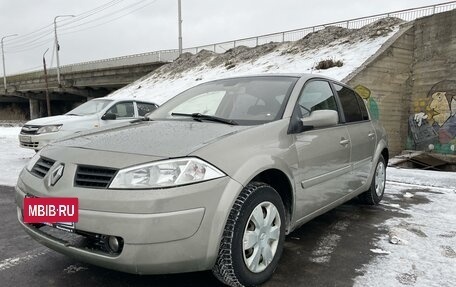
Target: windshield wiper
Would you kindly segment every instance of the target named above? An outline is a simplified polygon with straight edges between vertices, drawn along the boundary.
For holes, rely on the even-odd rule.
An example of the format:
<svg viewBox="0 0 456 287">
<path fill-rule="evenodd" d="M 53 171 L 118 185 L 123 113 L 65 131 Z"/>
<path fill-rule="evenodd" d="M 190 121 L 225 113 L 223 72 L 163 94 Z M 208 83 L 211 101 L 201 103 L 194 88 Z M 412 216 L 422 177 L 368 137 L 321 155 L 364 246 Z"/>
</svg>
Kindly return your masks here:
<svg viewBox="0 0 456 287">
<path fill-rule="evenodd" d="M 65 115 L 76 116 L 81 116 L 78 114 L 73 113 L 69 113 Z"/>
<path fill-rule="evenodd" d="M 206 120 L 211 121 L 228 124 L 231 125 L 238 125 L 238 123 L 232 120 L 222 118 L 214 116 L 198 113 L 186 114 L 188 113 L 171 113 L 172 116 L 186 116 L 191 117 L 196 120 Z"/>
</svg>

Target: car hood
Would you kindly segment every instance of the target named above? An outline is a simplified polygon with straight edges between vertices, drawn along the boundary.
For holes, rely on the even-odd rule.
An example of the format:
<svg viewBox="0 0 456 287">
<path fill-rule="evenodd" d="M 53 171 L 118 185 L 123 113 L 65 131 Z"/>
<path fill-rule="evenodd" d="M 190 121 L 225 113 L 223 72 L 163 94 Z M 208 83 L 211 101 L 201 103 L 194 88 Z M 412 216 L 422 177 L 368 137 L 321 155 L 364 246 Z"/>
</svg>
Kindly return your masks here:
<svg viewBox="0 0 456 287">
<path fill-rule="evenodd" d="M 217 123 L 190 121 L 176 121 L 155 121 L 134 123 L 90 132 L 84 132 L 74 137 L 55 142 L 53 145 L 58 146 L 74 147 L 87 149 L 146 155 L 169 158 L 185 156 L 219 139 L 249 128 L 248 126 L 234 126 Z"/>
<path fill-rule="evenodd" d="M 55 125 L 69 123 L 76 121 L 78 121 L 82 118 L 80 116 L 60 115 L 58 116 L 53 116 L 40 118 L 32 120 L 26 123 L 26 125 L 34 125 L 38 126 L 49 125 Z"/>
</svg>

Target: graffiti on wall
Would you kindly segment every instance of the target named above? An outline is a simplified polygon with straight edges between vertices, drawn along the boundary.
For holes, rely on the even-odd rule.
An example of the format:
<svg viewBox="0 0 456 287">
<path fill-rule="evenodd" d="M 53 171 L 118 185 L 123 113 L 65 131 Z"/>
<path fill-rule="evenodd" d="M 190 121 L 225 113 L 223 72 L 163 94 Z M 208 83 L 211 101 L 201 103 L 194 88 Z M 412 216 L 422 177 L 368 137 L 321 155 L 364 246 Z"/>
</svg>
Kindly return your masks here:
<svg viewBox="0 0 456 287">
<path fill-rule="evenodd" d="M 447 154 L 455 154 L 456 138 L 456 80 L 444 80 L 437 83 L 431 88 L 426 97 L 417 99 L 413 104 L 414 114 L 409 117 L 409 126 L 410 130 L 408 144 L 408 148 L 419 150 L 427 150 Z"/>
<path fill-rule="evenodd" d="M 367 107 L 368 107 L 371 118 L 377 120 L 379 119 L 379 114 L 380 114 L 378 105 L 375 100 L 371 97 L 371 90 L 366 87 L 362 85 L 358 85 L 353 89 L 361 96 L 365 102 Z"/>
</svg>

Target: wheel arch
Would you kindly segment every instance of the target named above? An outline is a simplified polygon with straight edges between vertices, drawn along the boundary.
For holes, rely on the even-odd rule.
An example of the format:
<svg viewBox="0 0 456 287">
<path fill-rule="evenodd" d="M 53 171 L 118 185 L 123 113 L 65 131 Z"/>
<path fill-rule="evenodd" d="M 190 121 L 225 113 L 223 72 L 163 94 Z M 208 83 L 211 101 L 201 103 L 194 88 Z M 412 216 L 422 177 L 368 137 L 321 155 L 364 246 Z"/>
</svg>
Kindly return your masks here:
<svg viewBox="0 0 456 287">
<path fill-rule="evenodd" d="M 385 161 L 385 164 L 388 165 L 389 157 L 389 151 L 387 147 L 384 147 L 381 152 L 381 154 L 383 157 Z"/>
<path fill-rule="evenodd" d="M 375 167 L 381 155 L 382 156 L 384 157 L 386 167 L 388 165 L 389 157 L 389 151 L 387 143 L 383 138 L 377 145 L 376 148 L 373 158 L 373 167 L 371 171 L 370 172 L 367 182 L 370 184 L 373 179 L 373 177 L 375 173 Z"/>
<path fill-rule="evenodd" d="M 270 168 L 264 170 L 260 172 L 251 179 L 250 182 L 263 182 L 271 186 L 277 191 L 281 198 L 285 208 L 286 220 L 286 233 L 290 230 L 292 216 L 294 209 L 294 197 L 293 186 L 289 177 L 284 172 L 279 169 L 275 168 Z"/>
</svg>

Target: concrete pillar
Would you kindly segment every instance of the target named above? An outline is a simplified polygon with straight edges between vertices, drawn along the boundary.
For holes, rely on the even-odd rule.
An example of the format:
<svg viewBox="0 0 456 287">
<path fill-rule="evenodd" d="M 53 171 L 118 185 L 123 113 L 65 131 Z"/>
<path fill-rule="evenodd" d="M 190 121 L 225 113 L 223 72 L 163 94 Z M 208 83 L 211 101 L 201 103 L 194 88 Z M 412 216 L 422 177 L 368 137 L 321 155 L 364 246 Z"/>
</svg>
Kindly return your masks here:
<svg viewBox="0 0 456 287">
<path fill-rule="evenodd" d="M 30 113 L 30 118 L 31 120 L 39 117 L 39 111 L 40 109 L 39 104 L 39 100 L 29 99 Z"/>
<path fill-rule="evenodd" d="M 38 117 L 47 117 L 47 106 L 46 101 L 38 101 L 39 105 L 39 113 Z"/>
</svg>

